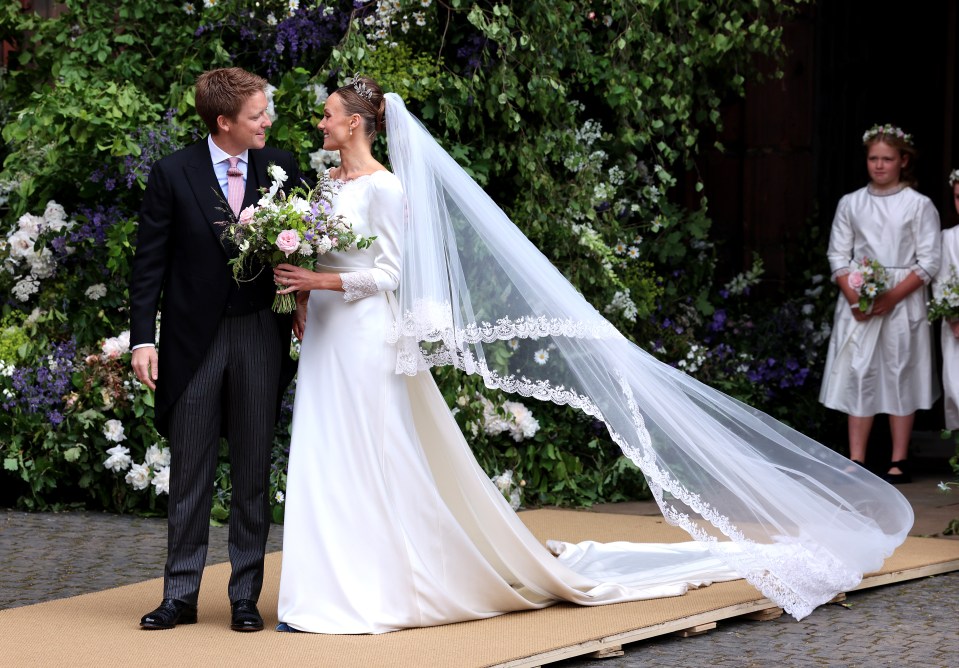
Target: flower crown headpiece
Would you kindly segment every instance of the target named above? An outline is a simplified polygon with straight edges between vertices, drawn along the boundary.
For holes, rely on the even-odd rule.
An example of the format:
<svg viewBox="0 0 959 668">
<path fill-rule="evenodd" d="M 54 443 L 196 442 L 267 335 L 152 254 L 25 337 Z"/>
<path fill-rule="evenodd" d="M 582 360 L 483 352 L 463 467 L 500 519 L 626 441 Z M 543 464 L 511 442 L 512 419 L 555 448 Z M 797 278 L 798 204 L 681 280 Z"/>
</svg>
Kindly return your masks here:
<svg viewBox="0 0 959 668">
<path fill-rule="evenodd" d="M 913 146 L 913 137 L 898 127 L 890 124 L 881 125 L 877 124 L 868 129 L 863 136 L 863 144 L 874 138 L 881 135 L 886 136 L 893 136 L 898 138 L 907 144 Z"/>
<path fill-rule="evenodd" d="M 950 174 L 948 178 L 948 184 L 951 186 L 955 186 L 959 181 L 959 169 L 954 169 Z"/>
<path fill-rule="evenodd" d="M 346 85 L 352 85 L 354 92 L 368 101 L 372 101 L 373 92 L 361 78 L 361 76 L 358 72 L 346 80 Z"/>
</svg>

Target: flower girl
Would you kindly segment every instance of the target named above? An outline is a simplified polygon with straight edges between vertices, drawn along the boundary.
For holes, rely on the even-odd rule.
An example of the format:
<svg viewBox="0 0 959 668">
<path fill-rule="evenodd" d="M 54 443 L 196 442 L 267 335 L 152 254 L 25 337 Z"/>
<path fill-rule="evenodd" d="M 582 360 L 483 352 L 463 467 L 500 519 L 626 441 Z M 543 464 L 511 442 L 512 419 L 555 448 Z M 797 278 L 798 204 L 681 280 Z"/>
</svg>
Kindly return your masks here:
<svg viewBox="0 0 959 668">
<path fill-rule="evenodd" d="M 892 438 L 892 461 L 882 469 L 883 477 L 892 484 L 910 481 L 907 458 L 915 410 L 931 408 L 938 395 L 932 360 L 932 340 L 927 318 L 925 287 L 938 272 L 940 263 L 939 216 L 931 200 L 915 191 L 912 170 L 916 152 L 911 135 L 892 125 L 875 125 L 863 135 L 869 184 L 840 199 L 832 226 L 828 254 L 832 277 L 839 291 L 819 401 L 848 415 L 849 457 L 864 466 L 868 439 L 876 413 L 888 413 Z M 880 280 L 862 278 L 879 275 Z"/>
<path fill-rule="evenodd" d="M 942 373 L 944 397 L 945 427 L 951 430 L 959 429 L 959 226 L 942 231 L 942 261 L 940 270 L 933 285 L 934 299 L 930 306 L 930 319 L 942 318 L 941 333 L 942 357 Z M 949 184 L 952 189 L 955 209 L 959 214 L 959 168 L 952 171 L 949 177 Z"/>
</svg>

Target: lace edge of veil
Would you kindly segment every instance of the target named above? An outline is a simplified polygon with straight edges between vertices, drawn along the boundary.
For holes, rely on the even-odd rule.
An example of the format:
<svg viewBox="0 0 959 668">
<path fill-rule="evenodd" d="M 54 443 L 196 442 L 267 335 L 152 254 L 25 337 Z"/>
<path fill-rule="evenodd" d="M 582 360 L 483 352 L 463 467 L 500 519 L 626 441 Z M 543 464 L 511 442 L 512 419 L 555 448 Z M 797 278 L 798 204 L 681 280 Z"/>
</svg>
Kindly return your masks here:
<svg viewBox="0 0 959 668">
<path fill-rule="evenodd" d="M 393 325 L 388 341 L 397 345 L 396 373 L 412 376 L 434 367 L 451 366 L 472 375 L 480 376 L 488 388 L 572 407 L 605 423 L 612 439 L 646 477 L 655 500 L 669 523 L 683 529 L 696 540 L 710 545 L 711 550 L 765 596 L 798 620 L 839 593 L 859 585 L 862 575 L 851 570 L 828 552 L 791 539 L 782 543 L 762 544 L 747 538 L 735 524 L 658 465 L 650 434 L 625 378 L 620 377 L 620 384 L 635 430 L 635 444 L 614 430 L 590 397 L 546 381 L 500 374 L 474 355 L 464 344 L 553 336 L 596 339 L 623 336 L 612 325 L 543 317 L 502 318 L 494 322 L 471 323 L 461 328 L 453 328 L 448 317 L 444 322 L 434 317 L 419 319 L 408 313 L 401 323 Z M 738 550 L 722 549 L 723 543 L 704 529 L 696 518 L 672 504 L 664 493 L 674 498 L 729 539 Z M 438 350 L 429 350 L 419 344 L 443 342 Z M 808 585 L 798 592 L 799 581 Z"/>
</svg>

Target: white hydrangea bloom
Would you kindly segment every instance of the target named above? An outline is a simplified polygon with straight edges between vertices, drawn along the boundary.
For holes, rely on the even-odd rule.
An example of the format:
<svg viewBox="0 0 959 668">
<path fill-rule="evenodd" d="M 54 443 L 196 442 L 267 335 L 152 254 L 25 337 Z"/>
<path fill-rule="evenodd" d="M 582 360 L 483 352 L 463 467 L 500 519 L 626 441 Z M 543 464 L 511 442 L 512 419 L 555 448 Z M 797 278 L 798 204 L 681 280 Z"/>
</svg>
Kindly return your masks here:
<svg viewBox="0 0 959 668">
<path fill-rule="evenodd" d="M 100 283 L 88 287 L 84 294 L 89 299 L 96 301 L 106 296 L 107 294 L 107 289 L 105 285 Z"/>
<path fill-rule="evenodd" d="M 39 284 L 35 277 L 28 275 L 22 279 L 12 288 L 11 292 L 19 301 L 24 302 L 28 301 L 31 296 L 39 291 Z"/>
<path fill-rule="evenodd" d="M 267 97 L 267 103 L 268 101 L 266 112 L 271 122 L 275 122 L 278 118 L 275 109 L 273 93 L 278 89 L 269 83 L 264 91 Z"/>
<path fill-rule="evenodd" d="M 331 250 L 332 246 L 332 240 L 328 237 L 324 236 L 316 243 L 318 254 L 324 254 Z"/>
<path fill-rule="evenodd" d="M 328 167 L 340 165 L 339 151 L 329 151 L 322 148 L 309 154 L 311 168 L 319 173 L 325 171 Z"/>
<path fill-rule="evenodd" d="M 512 485 L 512 479 L 513 471 L 508 469 L 497 476 L 493 477 L 492 481 L 501 492 L 508 493 Z"/>
<path fill-rule="evenodd" d="M 47 248 L 41 248 L 40 252 L 35 253 L 27 258 L 30 266 L 30 272 L 35 278 L 40 280 L 48 278 L 54 274 L 56 267 L 56 260 L 52 252 Z"/>
<path fill-rule="evenodd" d="M 329 92 L 326 86 L 322 84 L 313 83 L 307 87 L 307 91 L 312 92 L 314 96 L 314 103 L 316 107 L 320 107 L 325 103 L 329 96 Z"/>
</svg>

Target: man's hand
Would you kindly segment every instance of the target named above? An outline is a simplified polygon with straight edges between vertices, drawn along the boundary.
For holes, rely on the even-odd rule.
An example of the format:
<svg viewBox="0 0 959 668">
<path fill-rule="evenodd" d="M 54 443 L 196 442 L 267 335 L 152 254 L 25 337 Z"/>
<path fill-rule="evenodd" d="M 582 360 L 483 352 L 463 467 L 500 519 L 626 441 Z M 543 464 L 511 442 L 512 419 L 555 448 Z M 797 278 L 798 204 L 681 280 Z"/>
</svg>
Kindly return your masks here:
<svg viewBox="0 0 959 668">
<path fill-rule="evenodd" d="M 296 308 L 293 316 L 292 329 L 293 333 L 297 340 L 302 341 L 305 331 L 307 311 L 307 305 L 308 297 L 302 300 L 298 294 L 296 304 Z"/>
<path fill-rule="evenodd" d="M 156 390 L 156 381 L 158 377 L 158 355 L 155 346 L 145 346 L 135 349 L 132 353 L 132 358 L 131 365 L 138 379 L 152 390 Z"/>
</svg>

